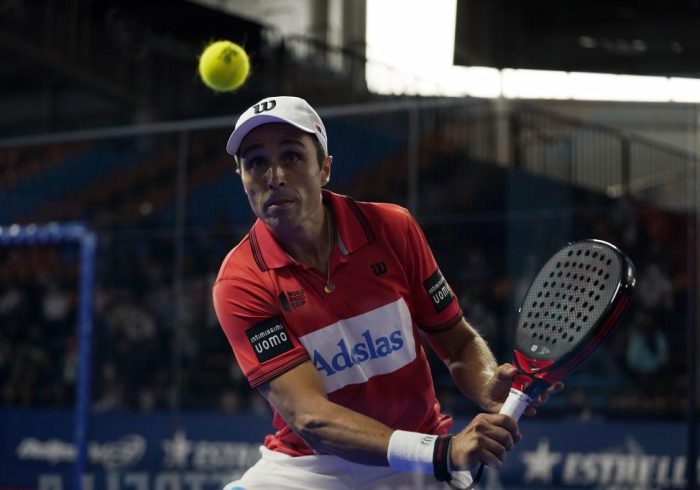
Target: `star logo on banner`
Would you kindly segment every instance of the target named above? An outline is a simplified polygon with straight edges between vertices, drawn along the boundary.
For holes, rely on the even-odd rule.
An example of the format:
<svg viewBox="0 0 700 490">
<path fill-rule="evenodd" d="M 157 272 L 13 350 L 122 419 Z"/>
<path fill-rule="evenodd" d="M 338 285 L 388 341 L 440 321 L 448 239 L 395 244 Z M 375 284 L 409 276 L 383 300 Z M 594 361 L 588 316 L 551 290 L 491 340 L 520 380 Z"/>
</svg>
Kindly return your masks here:
<svg viewBox="0 0 700 490">
<path fill-rule="evenodd" d="M 188 466 L 188 458 L 192 450 L 192 443 L 188 440 L 185 432 L 181 430 L 177 430 L 171 439 L 167 439 L 163 440 L 162 445 L 165 455 L 165 459 L 164 464 L 168 467 L 182 468 Z"/>
<path fill-rule="evenodd" d="M 521 457 L 527 468 L 523 478 L 524 482 L 529 483 L 538 480 L 547 484 L 551 483 L 553 476 L 553 470 L 554 466 L 561 462 L 562 458 L 561 453 L 557 452 L 550 452 L 549 439 L 540 439 L 536 450 L 523 452 Z"/>
</svg>

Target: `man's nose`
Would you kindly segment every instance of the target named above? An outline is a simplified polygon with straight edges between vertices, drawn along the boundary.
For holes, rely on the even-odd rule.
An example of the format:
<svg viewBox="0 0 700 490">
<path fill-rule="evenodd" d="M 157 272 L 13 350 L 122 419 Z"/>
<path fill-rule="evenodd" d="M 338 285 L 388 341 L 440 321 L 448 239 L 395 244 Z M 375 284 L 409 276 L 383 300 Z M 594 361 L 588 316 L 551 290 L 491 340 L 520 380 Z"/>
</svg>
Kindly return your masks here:
<svg viewBox="0 0 700 490">
<path fill-rule="evenodd" d="M 269 187 L 274 188 L 286 185 L 285 172 L 283 166 L 276 163 L 270 165 L 268 170 L 269 174 L 268 179 L 268 183 Z"/>
</svg>

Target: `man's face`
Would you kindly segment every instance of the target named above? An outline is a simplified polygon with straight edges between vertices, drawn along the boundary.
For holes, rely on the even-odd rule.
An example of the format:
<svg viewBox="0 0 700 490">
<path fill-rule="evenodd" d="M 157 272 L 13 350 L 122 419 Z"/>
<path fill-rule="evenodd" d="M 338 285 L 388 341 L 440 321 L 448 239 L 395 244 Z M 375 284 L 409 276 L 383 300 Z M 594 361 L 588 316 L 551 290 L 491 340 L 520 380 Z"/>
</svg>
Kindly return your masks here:
<svg viewBox="0 0 700 490">
<path fill-rule="evenodd" d="M 317 219 L 323 215 L 321 200 L 321 188 L 327 180 L 330 171 L 331 157 L 326 157 L 320 166 L 317 160 L 316 148 L 313 142 L 313 136 L 287 124 L 281 123 L 271 123 L 257 127 L 245 136 L 241 144 L 239 154 L 239 165 L 237 172 L 240 176 L 254 214 L 274 229 L 302 226 L 310 219 Z"/>
</svg>

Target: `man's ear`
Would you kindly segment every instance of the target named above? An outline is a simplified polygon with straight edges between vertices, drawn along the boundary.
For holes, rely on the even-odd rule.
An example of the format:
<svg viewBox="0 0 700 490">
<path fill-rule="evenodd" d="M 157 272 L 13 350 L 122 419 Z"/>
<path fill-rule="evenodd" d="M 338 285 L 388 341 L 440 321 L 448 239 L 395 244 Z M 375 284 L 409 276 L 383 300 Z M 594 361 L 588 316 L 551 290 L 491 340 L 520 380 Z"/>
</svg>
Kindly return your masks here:
<svg viewBox="0 0 700 490">
<path fill-rule="evenodd" d="M 331 174 L 331 170 L 333 158 L 331 155 L 329 155 L 325 157 L 321 167 L 322 171 L 325 175 L 325 176 L 322 183 L 323 186 L 329 182 Z"/>
</svg>

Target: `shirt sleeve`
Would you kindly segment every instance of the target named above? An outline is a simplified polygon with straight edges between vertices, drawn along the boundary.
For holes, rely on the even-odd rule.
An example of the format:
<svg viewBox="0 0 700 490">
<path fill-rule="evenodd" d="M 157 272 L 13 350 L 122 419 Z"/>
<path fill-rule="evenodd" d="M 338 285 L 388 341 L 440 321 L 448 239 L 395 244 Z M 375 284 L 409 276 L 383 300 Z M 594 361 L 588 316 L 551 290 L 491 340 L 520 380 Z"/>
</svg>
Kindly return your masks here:
<svg viewBox="0 0 700 490">
<path fill-rule="evenodd" d="M 416 314 L 416 322 L 420 329 L 429 332 L 436 332 L 448 329 L 454 325 L 462 318 L 463 314 L 457 298 L 441 272 L 425 237 L 420 227 L 412 217 L 408 215 L 406 225 L 406 261 L 411 290 Z"/>
<path fill-rule="evenodd" d="M 217 317 L 232 348 L 238 363 L 253 388 L 276 377 L 310 358 L 294 333 L 287 326 L 274 298 L 262 285 L 239 279 L 225 279 L 217 282 L 213 289 L 213 301 Z"/>
</svg>

